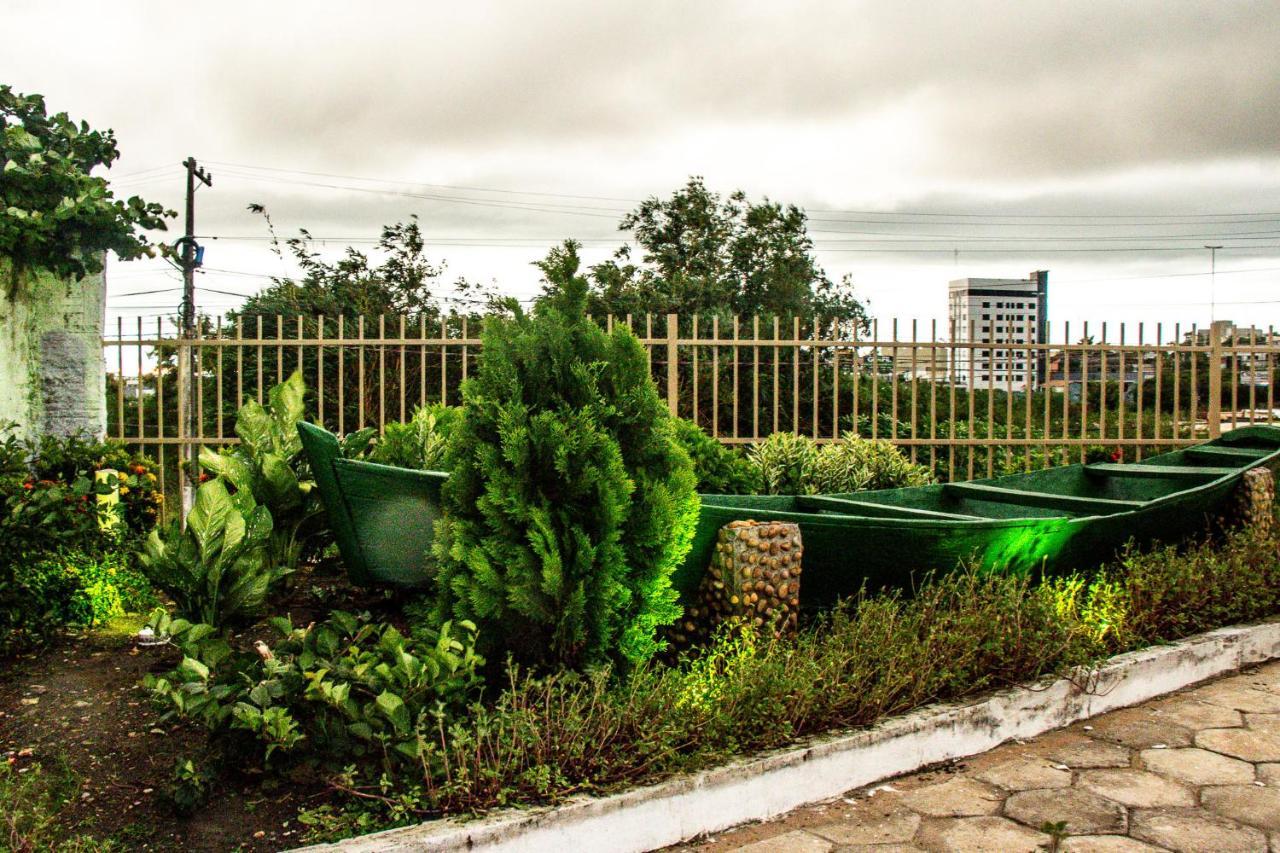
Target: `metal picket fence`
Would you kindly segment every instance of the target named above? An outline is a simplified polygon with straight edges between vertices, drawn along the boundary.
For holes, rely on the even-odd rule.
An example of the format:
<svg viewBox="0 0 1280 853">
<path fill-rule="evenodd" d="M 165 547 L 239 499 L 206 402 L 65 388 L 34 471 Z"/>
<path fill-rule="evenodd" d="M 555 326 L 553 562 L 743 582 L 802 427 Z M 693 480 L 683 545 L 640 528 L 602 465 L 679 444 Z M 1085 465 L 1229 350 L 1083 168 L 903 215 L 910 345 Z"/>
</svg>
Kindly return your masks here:
<svg viewBox="0 0 1280 853">
<path fill-rule="evenodd" d="M 654 381 L 672 413 L 694 420 L 727 445 L 749 445 L 776 431 L 793 431 L 827 443 L 846 433 L 889 440 L 947 481 L 1078 461 L 1101 450 L 1135 459 L 1216 436 L 1224 427 L 1276 421 L 1274 389 L 1280 342 L 1273 329 L 1241 329 L 1223 321 L 1211 324 L 1057 324 L 1047 342 L 975 340 L 974 329 L 940 328 L 938 321 L 872 321 L 865 327 L 800 318 L 685 317 L 674 314 L 602 318 L 607 331 L 626 324 L 646 349 Z M 159 456 L 166 487 L 185 475 L 179 463 L 200 447 L 233 444 L 235 411 L 248 400 L 266 401 L 270 387 L 300 369 L 308 383 L 308 417 L 337 433 L 408 419 L 419 404 L 461 402 L 461 386 L 477 367 L 483 321 L 474 317 L 396 317 L 252 316 L 231 325 L 205 318 L 191 337 L 182 337 L 160 323 L 126 328 L 122 319 L 103 342 L 107 368 L 109 436 Z"/>
</svg>

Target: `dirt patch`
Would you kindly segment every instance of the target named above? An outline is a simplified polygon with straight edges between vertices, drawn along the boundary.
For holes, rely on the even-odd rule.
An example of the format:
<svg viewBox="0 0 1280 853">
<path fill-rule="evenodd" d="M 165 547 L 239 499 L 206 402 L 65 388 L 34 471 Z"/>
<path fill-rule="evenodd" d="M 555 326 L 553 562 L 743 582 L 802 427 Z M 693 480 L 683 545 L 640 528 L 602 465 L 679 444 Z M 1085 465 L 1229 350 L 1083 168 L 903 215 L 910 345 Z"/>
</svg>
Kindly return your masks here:
<svg viewBox="0 0 1280 853">
<path fill-rule="evenodd" d="M 46 767 L 63 765 L 81 781 L 80 793 L 69 801 L 57 821 L 66 830 L 118 841 L 128 849 L 182 849 L 190 851 L 275 850 L 299 845 L 306 828 L 297 821 L 298 811 L 326 803 L 328 795 L 322 785 L 289 783 L 261 776 L 243 776 L 221 780 L 212 791 L 207 805 L 188 818 L 177 816 L 164 795 L 178 757 L 196 754 L 205 742 L 204 730 L 162 721 L 139 682 L 147 672 L 165 672 L 178 662 L 172 647 L 136 648 L 129 629 L 137 626 L 66 637 L 37 654 L 0 664 L 0 758 L 20 770 L 38 763 Z M 335 581 L 310 580 L 299 585 L 283 611 L 292 613 L 295 624 L 306 624 L 332 606 L 361 611 L 376 603 Z"/>
</svg>

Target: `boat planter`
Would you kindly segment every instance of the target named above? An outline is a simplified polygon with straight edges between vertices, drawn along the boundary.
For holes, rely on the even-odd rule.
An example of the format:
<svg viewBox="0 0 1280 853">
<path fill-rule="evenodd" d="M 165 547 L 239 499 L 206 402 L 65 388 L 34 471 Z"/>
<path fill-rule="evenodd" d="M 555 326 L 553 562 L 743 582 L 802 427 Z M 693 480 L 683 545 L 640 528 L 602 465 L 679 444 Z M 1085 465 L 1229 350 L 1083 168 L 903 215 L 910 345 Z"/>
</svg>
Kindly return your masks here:
<svg viewBox="0 0 1280 853">
<path fill-rule="evenodd" d="M 672 579 L 686 604 L 695 601 L 724 525 L 747 519 L 798 524 L 804 550 L 801 609 L 823 608 L 861 589 L 903 585 L 923 571 L 953 568 L 964 560 L 989 570 L 1016 572 L 1091 569 L 1106 562 L 1131 539 L 1141 545 L 1205 529 L 1231 508 L 1249 469 L 1274 466 L 1280 458 L 1280 427 L 1247 425 L 1202 445 L 1175 451 L 1130 464 L 1080 464 L 994 478 L 913 488 L 818 496 L 750 496 L 704 495 L 692 548 Z M 311 424 L 298 425 L 344 559 L 357 583 L 420 586 L 429 580 L 427 558 L 445 473 L 417 471 L 339 458 L 337 438 Z"/>
</svg>

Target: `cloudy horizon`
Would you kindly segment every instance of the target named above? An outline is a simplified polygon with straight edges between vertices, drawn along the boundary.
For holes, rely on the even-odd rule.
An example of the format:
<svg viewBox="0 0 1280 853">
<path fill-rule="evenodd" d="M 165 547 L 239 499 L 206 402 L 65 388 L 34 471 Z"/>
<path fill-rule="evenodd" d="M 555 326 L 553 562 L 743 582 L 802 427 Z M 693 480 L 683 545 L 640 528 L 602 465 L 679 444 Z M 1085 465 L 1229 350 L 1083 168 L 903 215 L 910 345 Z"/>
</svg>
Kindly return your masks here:
<svg viewBox="0 0 1280 853">
<path fill-rule="evenodd" d="M 806 208 L 819 261 L 833 279 L 848 274 L 877 317 L 928 320 L 945 316 L 947 280 L 968 276 L 1015 277 L 1050 269 L 1050 320 L 1204 324 L 1210 317 L 1209 244 L 1217 244 L 1216 317 L 1280 326 L 1280 7 L 1273 3 L 1227 3 L 599 4 L 561 3 L 385 4 L 358 10 L 314 5 L 225 3 L 187 13 L 127 2 L 111 6 L 9 2 L 2 15 L 13 37 L 0 61 L 0 81 L 46 96 L 50 108 L 116 131 L 123 157 L 109 175 L 118 189 L 181 210 L 182 159 L 194 154 L 215 180 L 198 194 L 197 229 L 207 247 L 201 306 L 220 313 L 289 268 L 269 251 L 266 228 L 245 206 L 263 203 L 283 236 L 307 227 L 326 254 L 376 237 L 381 225 L 419 216 L 431 258 L 449 264 L 443 285 L 462 275 L 524 298 L 538 289 L 532 262 L 565 237 L 583 240 L 587 261 L 601 260 L 627 239 L 616 222 L 643 197 L 668 195 L 696 174 L 721 195 L 737 190 Z M 111 265 L 108 304 L 114 318 L 170 313 L 179 296 L 173 272 L 156 261 Z"/>
</svg>

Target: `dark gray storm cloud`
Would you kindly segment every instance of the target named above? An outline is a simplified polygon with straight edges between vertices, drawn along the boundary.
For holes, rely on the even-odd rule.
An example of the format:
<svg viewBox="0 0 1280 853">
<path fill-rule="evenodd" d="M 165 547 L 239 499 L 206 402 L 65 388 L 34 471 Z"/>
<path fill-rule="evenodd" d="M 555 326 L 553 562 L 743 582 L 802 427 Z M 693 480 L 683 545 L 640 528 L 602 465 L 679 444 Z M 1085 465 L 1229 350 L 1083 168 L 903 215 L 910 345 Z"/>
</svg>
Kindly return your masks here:
<svg viewBox="0 0 1280 853">
<path fill-rule="evenodd" d="M 1280 5 L 1264 3 L 1074 3 L 736 4 L 554 2 L 474 7 L 465 18 L 436 14 L 432 4 L 378 8 L 340 15 L 266 11 L 251 28 L 228 22 L 200 41 L 210 116 L 226 117 L 238 141 L 285 149 L 309 139 L 326 161 L 379 160 L 434 148 L 499 147 L 513 143 L 617 146 L 699 122 L 833 120 L 917 99 L 937 167 L 1035 176 L 1114 169 L 1137 163 L 1275 155 L 1280 119 Z"/>
<path fill-rule="evenodd" d="M 120 134 L 123 174 L 196 155 L 211 162 L 216 186 L 200 196 L 200 231 L 230 236 L 264 236 L 263 223 L 243 210 L 249 201 L 267 204 L 285 234 L 301 226 L 336 236 L 376 234 L 378 226 L 418 213 L 431 236 L 486 236 L 511 242 L 576 236 L 606 242 L 630 200 L 669 192 L 694 173 L 722 192 L 739 187 L 821 211 L 862 209 L 1015 214 L 1094 214 L 1280 211 L 1280 2 L 1059 2 L 623 2 L 317 3 L 222 2 L 167 8 L 140 2 L 77 5 L 9 1 L 0 16 L 8 40 L 0 56 L 0 79 Z M 1064 241 L 1043 252 L 979 253 L 980 242 L 913 243 L 934 253 L 887 252 L 872 259 L 873 232 L 864 247 L 834 242 L 857 224 L 826 221 L 817 236 L 825 265 L 870 281 L 895 264 L 899 283 L 914 269 L 922 282 L 963 274 L 1007 274 L 1083 261 Z M 1051 236 L 1187 235 L 1180 253 L 1098 253 L 1081 277 L 1169 268 L 1173 259 L 1199 264 L 1205 228 L 1054 228 Z M 529 283 L 528 257 L 506 245 L 502 253 L 440 248 L 469 273 Z M 879 225 L 882 235 L 1013 236 L 1047 232 L 1023 227 L 930 227 Z M 609 200 L 569 200 L 578 212 L 551 209 L 556 199 L 425 188 L 425 183 L 606 196 Z M 177 207 L 182 186 L 175 173 L 121 185 Z M 385 183 L 239 170 L 228 162 L 395 180 Z M 1242 238 L 1223 258 L 1261 264 L 1279 251 Z M 275 264 L 245 248 L 238 264 Z M 529 201 L 527 206 L 476 204 L 476 199 Z M 954 265 L 936 269 L 937 254 Z"/>
</svg>

